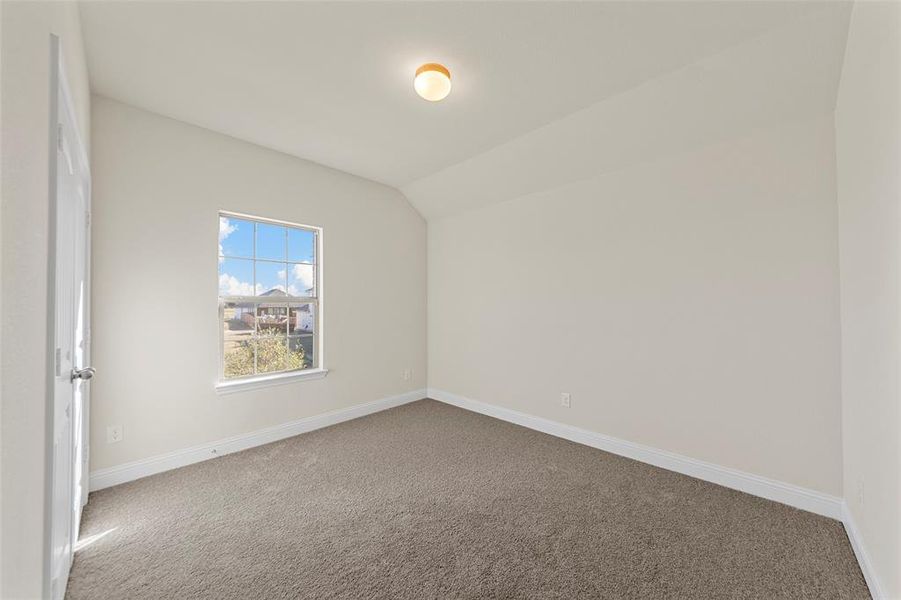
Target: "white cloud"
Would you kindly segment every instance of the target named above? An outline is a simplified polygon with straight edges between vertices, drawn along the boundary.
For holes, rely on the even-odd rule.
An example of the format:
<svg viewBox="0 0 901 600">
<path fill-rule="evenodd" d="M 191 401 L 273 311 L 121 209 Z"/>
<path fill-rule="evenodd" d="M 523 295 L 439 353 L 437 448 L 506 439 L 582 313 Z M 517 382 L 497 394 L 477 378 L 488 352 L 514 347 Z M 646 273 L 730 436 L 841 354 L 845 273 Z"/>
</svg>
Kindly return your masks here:
<svg viewBox="0 0 901 600">
<path fill-rule="evenodd" d="M 220 217 L 219 224 L 219 241 L 221 242 L 237 229 L 237 225 L 232 225 L 227 217 Z"/>
<path fill-rule="evenodd" d="M 298 264 L 294 264 L 292 270 L 293 281 L 289 286 L 289 293 L 292 295 L 307 295 L 307 290 L 314 287 L 314 283 L 313 269 L 312 265 Z"/>
<path fill-rule="evenodd" d="M 222 242 L 224 240 L 237 229 L 237 225 L 232 225 L 227 217 L 219 217 L 219 231 L 218 238 L 219 242 L 218 247 L 219 259 L 219 263 L 224 262 Z"/>
<path fill-rule="evenodd" d="M 219 277 L 219 290 L 221 295 L 228 296 L 251 296 L 255 295 L 253 285 L 247 282 L 243 282 L 233 276 L 223 272 Z"/>
<path fill-rule="evenodd" d="M 249 296 L 260 295 L 273 289 L 284 291 L 293 296 L 305 296 L 309 294 L 309 290 L 315 286 L 314 269 L 312 265 L 300 264 L 295 264 L 291 267 L 287 291 L 283 285 L 277 285 L 272 288 L 264 288 L 259 282 L 254 287 L 251 283 L 242 281 L 226 272 L 219 275 L 219 286 L 220 294 L 224 296 Z M 220 218 L 220 239 L 224 239 L 237 228 L 229 224 L 225 218 Z M 289 272 L 283 269 L 277 272 L 277 278 L 284 281 Z M 220 257 L 220 263 L 224 260 Z"/>
</svg>

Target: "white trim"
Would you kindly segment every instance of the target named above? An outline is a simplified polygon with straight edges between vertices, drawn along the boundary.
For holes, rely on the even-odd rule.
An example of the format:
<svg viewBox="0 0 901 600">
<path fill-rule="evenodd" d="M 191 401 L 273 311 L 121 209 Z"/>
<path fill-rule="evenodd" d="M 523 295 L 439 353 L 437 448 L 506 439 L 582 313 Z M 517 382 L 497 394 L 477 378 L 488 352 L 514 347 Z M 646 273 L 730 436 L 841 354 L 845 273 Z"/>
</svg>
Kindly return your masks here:
<svg viewBox="0 0 901 600">
<path fill-rule="evenodd" d="M 94 491 L 217 457 L 273 442 L 419 400 L 425 398 L 425 389 L 420 389 L 343 409 L 337 410 L 237 436 L 121 465 L 92 472 L 90 476 L 90 490 Z"/>
<path fill-rule="evenodd" d="M 455 406 L 492 417 L 659 467 L 835 519 L 841 519 L 841 498 L 771 479 L 624 440 L 509 409 L 484 403 L 441 390 L 428 388 L 428 397 Z"/>
<path fill-rule="evenodd" d="M 224 216 L 243 220 L 258 221 L 270 224 L 298 228 L 302 228 L 321 232 L 321 227 L 319 226 L 299 223 L 254 215 L 238 212 L 226 210 L 220 210 L 219 213 Z M 251 258 L 249 257 L 237 257 L 240 258 Z"/>
<path fill-rule="evenodd" d="M 884 588 L 881 584 L 876 572 L 864 545 L 863 540 L 849 507 L 846 502 L 842 502 L 841 510 L 844 526 L 853 550 L 861 569 L 873 600 L 888 600 L 888 596 Z"/>
<path fill-rule="evenodd" d="M 293 372 L 247 378 L 220 382 L 215 385 L 216 391 L 220 394 L 229 394 L 244 391 L 292 383 L 299 381 L 319 379 L 324 378 L 328 373 L 328 369 L 320 368 L 315 369 L 305 369 Z"/>
</svg>

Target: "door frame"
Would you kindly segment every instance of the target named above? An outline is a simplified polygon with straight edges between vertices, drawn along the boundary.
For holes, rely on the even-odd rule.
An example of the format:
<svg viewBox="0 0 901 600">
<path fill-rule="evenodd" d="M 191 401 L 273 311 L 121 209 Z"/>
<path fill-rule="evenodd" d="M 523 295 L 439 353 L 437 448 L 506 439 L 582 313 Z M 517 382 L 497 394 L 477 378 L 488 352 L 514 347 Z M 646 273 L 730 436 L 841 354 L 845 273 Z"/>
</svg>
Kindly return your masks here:
<svg viewBox="0 0 901 600">
<path fill-rule="evenodd" d="M 85 167 L 87 192 L 85 196 L 86 223 L 85 242 L 85 365 L 90 364 L 91 352 L 91 252 L 91 192 L 92 186 L 89 160 L 79 128 L 72 95 L 68 83 L 60 39 L 56 34 L 49 34 L 50 64 L 48 134 L 48 255 L 47 284 L 45 402 L 45 465 L 43 553 L 43 596 L 48 598 L 52 596 L 53 558 L 53 538 L 54 432 L 56 373 L 57 264 L 56 259 L 58 231 L 57 172 L 59 129 L 59 109 L 64 108 L 74 126 L 69 146 Z M 76 518 L 87 501 L 89 474 L 89 453 L 90 385 L 83 385 L 82 439 L 83 445 L 81 480 L 83 493 L 73 520 L 73 555 L 79 524 Z M 74 500 L 74 484 L 72 490 Z"/>
</svg>

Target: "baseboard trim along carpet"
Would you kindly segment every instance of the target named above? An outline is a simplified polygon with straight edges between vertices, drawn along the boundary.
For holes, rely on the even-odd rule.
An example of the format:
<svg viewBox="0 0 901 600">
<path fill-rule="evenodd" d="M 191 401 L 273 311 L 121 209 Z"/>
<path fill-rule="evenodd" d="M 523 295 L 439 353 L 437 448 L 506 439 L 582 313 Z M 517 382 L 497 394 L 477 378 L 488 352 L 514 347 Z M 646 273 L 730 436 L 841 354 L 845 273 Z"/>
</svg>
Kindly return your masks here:
<svg viewBox="0 0 901 600">
<path fill-rule="evenodd" d="M 851 513 L 843 499 L 801 487 L 628 441 L 506 408 L 500 407 L 434 388 L 417 390 L 271 427 L 253 432 L 93 472 L 90 476 L 90 491 L 98 490 L 239 451 L 270 443 L 419 400 L 427 397 L 451 405 L 662 468 L 824 516 L 842 521 L 857 559 L 874 600 L 886 600 L 885 595 Z"/>
<path fill-rule="evenodd" d="M 852 514 L 846 502 L 842 502 L 842 520 L 854 553 L 860 566 L 873 600 L 888 600 L 888 596 L 885 592 L 877 575 Z"/>
<path fill-rule="evenodd" d="M 515 424 L 686 475 L 841 521 L 845 529 L 871 594 L 873 600 L 888 600 L 867 552 L 861 536 L 851 513 L 843 499 L 790 484 L 706 462 L 520 412 L 474 400 L 438 389 L 428 388 L 428 397 L 461 408 L 503 420 Z"/>
<path fill-rule="evenodd" d="M 428 397 L 433 399 L 545 433 L 659 467 L 781 503 L 838 520 L 842 518 L 842 499 L 823 493 L 669 452 L 509 409 L 474 400 L 438 389 L 428 388 Z"/>
<path fill-rule="evenodd" d="M 264 598 L 420 600 L 424 598 L 748 598 L 797 600 L 869 598 L 866 582 L 840 522 L 428 398 L 240 452 L 92 493 L 83 518 L 82 542 L 69 579 L 67 600 L 182 598 L 228 600 Z"/>
<path fill-rule="evenodd" d="M 425 398 L 426 390 L 420 389 L 402 394 L 286 423 L 260 430 L 136 461 L 105 469 L 100 469 L 91 473 L 89 487 L 91 491 L 98 490 L 235 452 L 274 442 L 300 434 L 354 419 Z"/>
</svg>

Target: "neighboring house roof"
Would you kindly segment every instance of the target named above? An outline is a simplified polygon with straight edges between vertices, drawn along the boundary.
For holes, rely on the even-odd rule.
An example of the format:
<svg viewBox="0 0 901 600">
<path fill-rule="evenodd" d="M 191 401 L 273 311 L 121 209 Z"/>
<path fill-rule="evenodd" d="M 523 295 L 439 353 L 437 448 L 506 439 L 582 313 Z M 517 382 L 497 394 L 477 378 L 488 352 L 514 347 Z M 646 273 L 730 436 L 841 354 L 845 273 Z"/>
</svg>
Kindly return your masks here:
<svg viewBox="0 0 901 600">
<path fill-rule="evenodd" d="M 273 288 L 259 295 L 262 297 L 289 297 L 289 294 L 282 290 L 277 288 Z M 237 308 L 251 308 L 256 304 L 252 302 L 243 302 L 233 305 Z M 307 304 L 298 304 L 295 309 L 305 312 L 310 312 L 309 305 Z M 306 291 L 308 294 L 312 292 L 313 288 L 308 288 Z"/>
<path fill-rule="evenodd" d="M 270 289 L 270 290 L 260 295 L 262 296 L 287 296 L 286 292 L 280 289 L 276 288 L 272 289 Z"/>
</svg>

